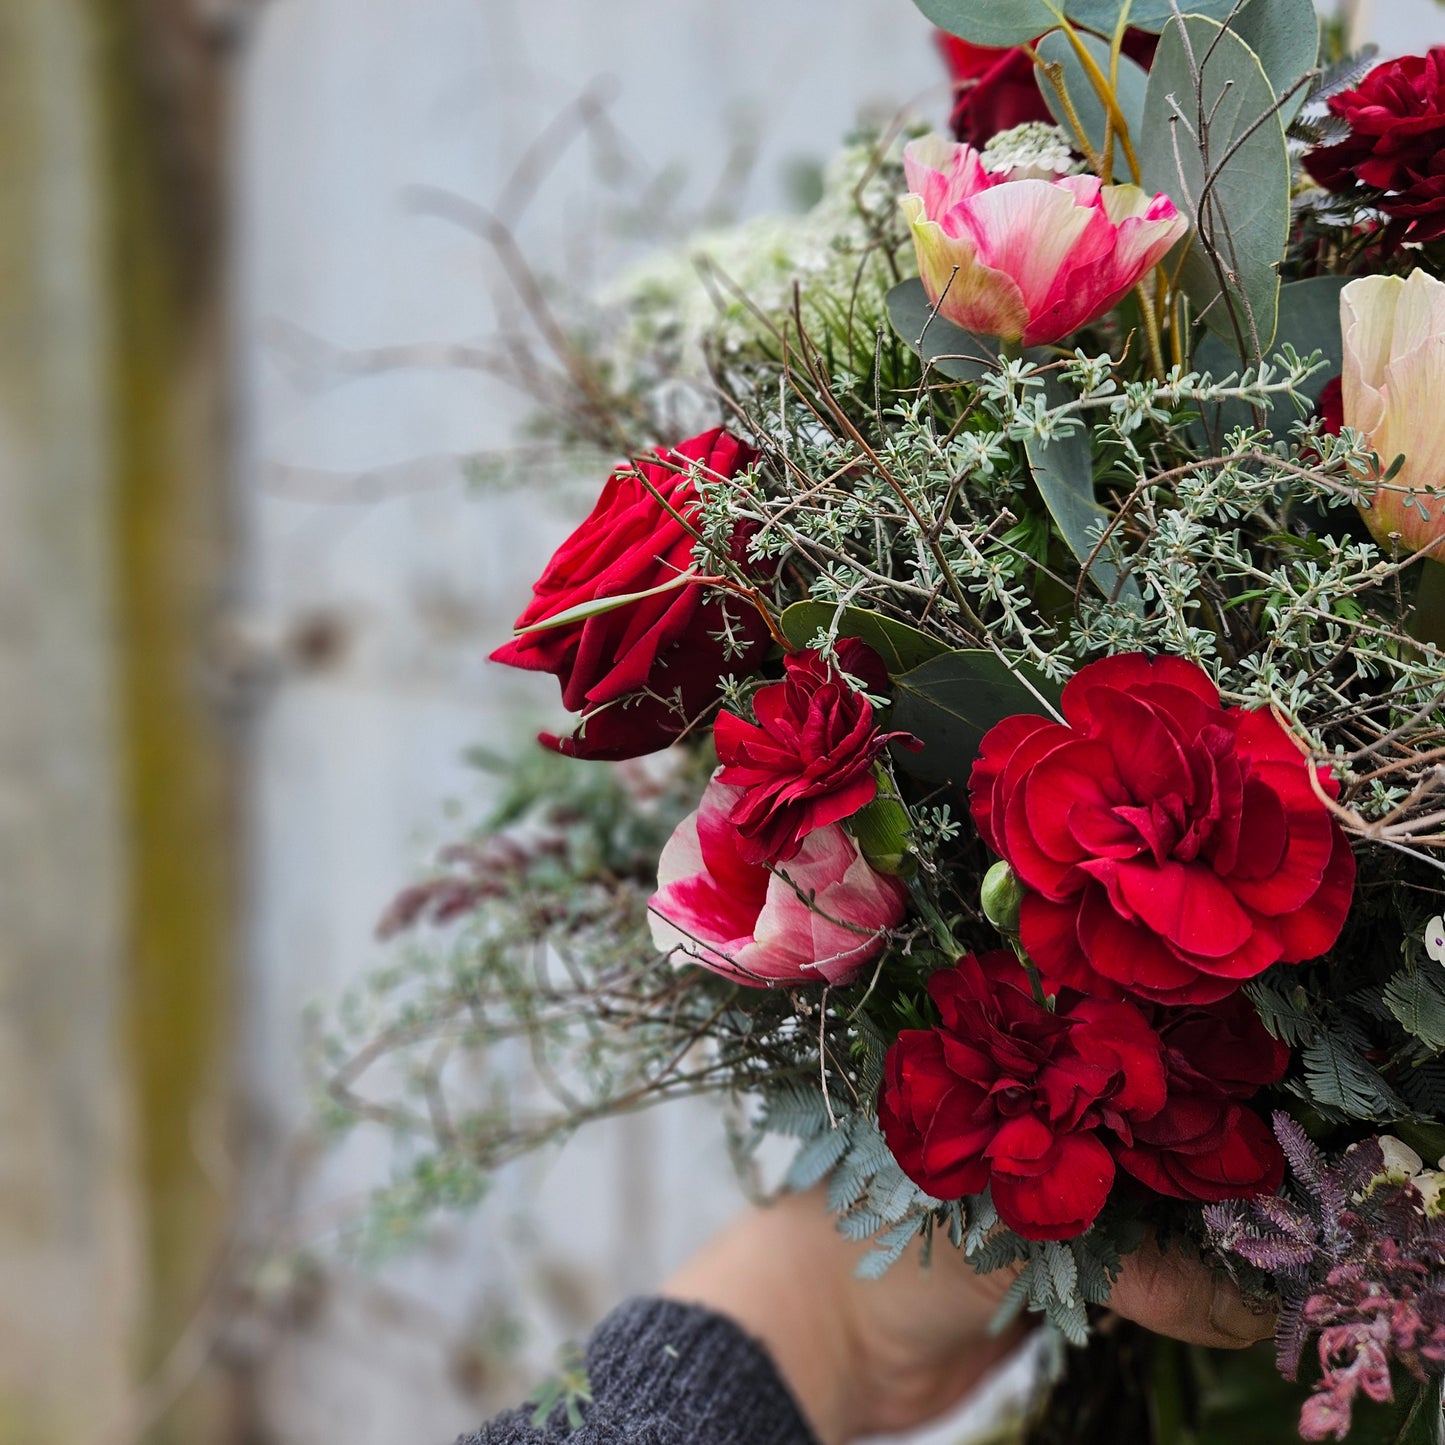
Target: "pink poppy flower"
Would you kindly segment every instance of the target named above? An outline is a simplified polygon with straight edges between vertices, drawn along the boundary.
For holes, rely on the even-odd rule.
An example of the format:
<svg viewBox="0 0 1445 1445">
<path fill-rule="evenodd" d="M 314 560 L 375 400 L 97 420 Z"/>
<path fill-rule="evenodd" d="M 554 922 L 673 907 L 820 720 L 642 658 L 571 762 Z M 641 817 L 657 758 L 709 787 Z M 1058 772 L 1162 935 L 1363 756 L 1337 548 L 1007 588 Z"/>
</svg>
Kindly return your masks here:
<svg viewBox="0 0 1445 1445">
<path fill-rule="evenodd" d="M 1093 176 L 1011 180 L 985 171 L 978 151 L 931 134 L 909 143 L 903 156 L 910 193 L 900 201 L 913 233 L 923 287 L 942 317 L 967 331 L 1029 346 L 1056 342 L 1113 308 L 1187 231 L 1187 220 L 1164 194 L 1151 197 L 1135 185 L 1104 185 Z"/>
<path fill-rule="evenodd" d="M 747 985 L 762 986 L 819 982 L 846 984 L 884 949 L 887 931 L 903 919 L 907 889 L 899 880 L 878 873 L 866 862 L 853 838 L 837 823 L 810 831 L 792 859 L 772 867 L 744 861 L 740 837 L 729 817 L 744 791 L 713 780 L 706 790 L 698 810 L 680 823 L 659 859 L 659 889 L 650 902 L 652 935 L 659 950 L 672 952 L 675 962 L 695 962 Z"/>
</svg>

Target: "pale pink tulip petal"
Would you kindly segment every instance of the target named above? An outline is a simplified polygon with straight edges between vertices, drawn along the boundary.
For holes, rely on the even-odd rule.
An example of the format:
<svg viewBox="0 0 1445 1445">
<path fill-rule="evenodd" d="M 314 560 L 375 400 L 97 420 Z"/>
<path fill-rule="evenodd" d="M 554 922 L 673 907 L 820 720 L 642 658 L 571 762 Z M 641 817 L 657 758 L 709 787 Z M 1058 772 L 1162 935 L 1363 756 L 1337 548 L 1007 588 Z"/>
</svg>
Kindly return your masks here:
<svg viewBox="0 0 1445 1445">
<path fill-rule="evenodd" d="M 837 823 L 818 828 L 807 836 L 797 856 L 779 869 L 745 863 L 737 849 L 737 835 L 727 818 L 741 790 L 712 781 L 697 811 L 678 826 L 659 860 L 659 888 L 650 903 L 650 926 L 655 945 L 680 963 L 695 962 L 747 984 L 845 983 L 883 950 L 889 930 L 903 918 L 907 891 L 899 881 L 877 873 L 863 858 L 854 839 Z"/>
<path fill-rule="evenodd" d="M 911 194 L 903 199 L 903 207 L 912 228 L 921 276 L 926 294 L 936 305 L 940 316 L 972 334 L 1010 338 L 1020 337 L 1028 325 L 1029 313 L 1021 291 L 1014 279 L 979 262 L 967 237 L 947 237 L 939 223 L 923 218 L 924 200 Z"/>
</svg>

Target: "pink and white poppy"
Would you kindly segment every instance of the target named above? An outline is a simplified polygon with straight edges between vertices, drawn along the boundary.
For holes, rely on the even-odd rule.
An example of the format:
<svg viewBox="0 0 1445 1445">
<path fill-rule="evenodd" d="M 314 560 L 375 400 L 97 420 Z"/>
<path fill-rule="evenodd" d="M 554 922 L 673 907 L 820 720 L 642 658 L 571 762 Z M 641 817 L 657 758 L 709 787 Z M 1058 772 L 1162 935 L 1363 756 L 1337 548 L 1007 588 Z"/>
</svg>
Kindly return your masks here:
<svg viewBox="0 0 1445 1445">
<path fill-rule="evenodd" d="M 906 890 L 900 880 L 878 873 L 864 860 L 855 841 L 838 823 L 810 831 L 794 858 L 772 866 L 746 863 L 739 850 L 739 835 L 729 816 L 744 790 L 713 781 L 707 787 L 698 810 L 680 823 L 659 859 L 659 889 L 650 902 L 652 936 L 659 950 L 672 953 L 675 963 L 695 962 L 742 983 L 757 986 L 817 982 L 845 984 L 882 951 L 888 930 L 904 918 Z"/>
<path fill-rule="evenodd" d="M 1054 343 L 1113 308 L 1186 232 L 1189 223 L 1166 195 L 1152 197 L 1135 185 L 1104 185 L 1094 176 L 1014 180 L 987 172 L 976 149 L 929 135 L 910 142 L 903 155 L 909 193 L 900 201 L 913 233 L 922 283 L 941 317 L 970 332 L 1028 346 Z"/>
</svg>

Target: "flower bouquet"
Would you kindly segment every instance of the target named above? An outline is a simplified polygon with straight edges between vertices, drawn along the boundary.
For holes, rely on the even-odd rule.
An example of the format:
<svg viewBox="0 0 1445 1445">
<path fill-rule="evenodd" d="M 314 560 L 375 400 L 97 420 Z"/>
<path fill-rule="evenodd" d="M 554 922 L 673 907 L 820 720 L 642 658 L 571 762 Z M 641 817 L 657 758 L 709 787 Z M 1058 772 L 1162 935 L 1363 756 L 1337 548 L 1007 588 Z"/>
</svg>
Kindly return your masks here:
<svg viewBox="0 0 1445 1445">
<path fill-rule="evenodd" d="M 1439 1440 L 1445 1331 L 1445 736 L 1445 49 L 1373 67 L 1299 0 L 920 0 L 956 78 L 951 138 L 899 123 L 843 153 L 814 211 L 764 233 L 747 226 L 627 277 L 569 357 L 564 425 L 621 455 L 591 513 L 553 557 L 496 661 L 555 675 L 576 726 L 509 774 L 499 815 L 396 902 L 387 929 L 462 921 L 454 950 L 419 975 L 396 974 L 330 1039 L 333 1100 L 352 1115 L 389 1117 L 432 1141 L 407 1183 L 411 1203 L 469 1203 L 497 1165 L 590 1119 L 686 1094 L 734 1101 L 733 1143 L 744 1155 L 770 1133 L 795 1140 L 788 1187 L 825 1186 L 842 1231 L 875 1244 L 865 1269 L 887 1269 L 919 1238 L 1014 1276 L 1005 1309 L 1041 1312 L 1059 1345 L 1028 1439 L 1274 1439 Z M 1102 1312 L 1121 1258 L 1147 1237 L 1206 1257 L 1279 1318 L 1277 1360 L 1217 1357 L 1132 1337 Z M 446 1037 L 482 1054 L 526 1038 L 561 1102 L 538 1114 L 499 1103 L 448 1114 L 425 1067 L 409 1076 L 426 1108 L 361 1103 L 361 1074 L 380 1054 Z M 381 1009 L 383 1048 L 357 1048 Z"/>
</svg>

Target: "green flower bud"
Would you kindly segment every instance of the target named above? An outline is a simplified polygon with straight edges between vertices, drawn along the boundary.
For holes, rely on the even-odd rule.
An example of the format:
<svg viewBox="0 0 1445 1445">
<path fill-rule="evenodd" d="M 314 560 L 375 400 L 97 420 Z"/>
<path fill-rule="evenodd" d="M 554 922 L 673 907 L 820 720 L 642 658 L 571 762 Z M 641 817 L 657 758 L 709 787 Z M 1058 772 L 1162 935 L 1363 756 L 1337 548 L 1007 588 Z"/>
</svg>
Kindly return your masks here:
<svg viewBox="0 0 1445 1445">
<path fill-rule="evenodd" d="M 986 918 L 1004 935 L 1017 935 L 1019 927 L 1020 908 L 1026 890 L 1006 861 L 1000 860 L 987 871 L 981 887 L 981 905 Z"/>
</svg>

